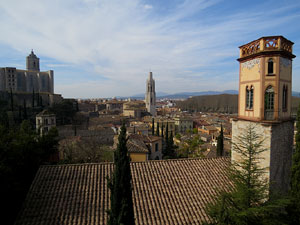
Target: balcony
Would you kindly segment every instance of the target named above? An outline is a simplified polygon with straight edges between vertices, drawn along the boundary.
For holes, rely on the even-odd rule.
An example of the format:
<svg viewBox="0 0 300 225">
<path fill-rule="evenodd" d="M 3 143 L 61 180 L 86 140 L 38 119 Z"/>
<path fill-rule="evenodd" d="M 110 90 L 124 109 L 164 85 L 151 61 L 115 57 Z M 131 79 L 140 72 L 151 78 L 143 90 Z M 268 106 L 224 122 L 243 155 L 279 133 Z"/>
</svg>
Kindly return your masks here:
<svg viewBox="0 0 300 225">
<path fill-rule="evenodd" d="M 293 58 L 295 57 L 292 53 L 292 47 L 294 43 L 288 40 L 282 36 L 270 36 L 268 37 L 263 37 L 257 40 L 251 42 L 247 44 L 240 46 L 240 59 L 243 58 L 248 57 L 252 55 L 256 55 L 263 52 L 272 52 L 276 51 L 277 52 L 279 51 Z"/>
</svg>

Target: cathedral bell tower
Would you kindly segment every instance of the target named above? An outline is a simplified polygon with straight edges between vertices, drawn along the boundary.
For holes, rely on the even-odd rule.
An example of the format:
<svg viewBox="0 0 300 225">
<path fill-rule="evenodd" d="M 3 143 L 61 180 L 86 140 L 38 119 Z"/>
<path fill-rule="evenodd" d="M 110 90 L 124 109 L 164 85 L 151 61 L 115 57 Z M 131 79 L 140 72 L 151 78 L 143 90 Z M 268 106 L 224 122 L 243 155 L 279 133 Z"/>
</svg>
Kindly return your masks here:
<svg viewBox="0 0 300 225">
<path fill-rule="evenodd" d="M 261 162 L 261 166 L 267 168 L 266 175 L 270 183 L 270 189 L 275 189 L 281 192 L 286 192 L 289 187 L 289 175 L 291 164 L 293 143 L 294 127 L 294 123 L 291 117 L 292 74 L 292 59 L 296 57 L 292 53 L 292 47 L 294 43 L 281 36 L 271 36 L 260 38 L 247 44 L 240 46 L 239 70 L 238 117 L 232 123 L 232 142 L 236 141 L 239 134 L 250 125 L 254 125 L 257 133 L 263 135 L 264 140 L 263 147 L 268 150 L 263 153 Z M 238 160 L 238 154 L 232 150 L 232 160 Z"/>
<path fill-rule="evenodd" d="M 152 116 L 156 116 L 156 99 L 155 86 L 155 82 L 152 75 L 152 72 L 149 72 L 149 76 L 146 83 L 146 88 L 145 101 L 147 110 Z"/>
<path fill-rule="evenodd" d="M 33 71 L 38 71 L 39 73 L 40 69 L 39 64 L 39 59 L 34 53 L 32 49 L 30 56 L 29 54 L 26 58 L 26 70 Z"/>
</svg>

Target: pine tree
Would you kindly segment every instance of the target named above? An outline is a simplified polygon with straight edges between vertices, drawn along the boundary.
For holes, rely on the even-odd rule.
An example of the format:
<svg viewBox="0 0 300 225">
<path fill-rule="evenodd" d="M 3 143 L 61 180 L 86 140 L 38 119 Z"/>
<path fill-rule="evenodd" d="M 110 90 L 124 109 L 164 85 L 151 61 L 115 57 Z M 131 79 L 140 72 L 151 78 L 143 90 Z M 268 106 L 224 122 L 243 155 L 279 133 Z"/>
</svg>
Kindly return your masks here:
<svg viewBox="0 0 300 225">
<path fill-rule="evenodd" d="M 228 176 L 233 186 L 230 191 L 221 190 L 219 195 L 215 202 L 208 205 L 207 212 L 209 216 L 213 219 L 213 222 L 208 224 L 235 225 L 284 224 L 285 215 L 286 211 L 284 209 L 287 202 L 284 200 L 279 200 L 274 198 L 270 200 L 268 195 L 269 189 L 268 181 L 265 177 L 264 173 L 266 168 L 263 168 L 258 165 L 258 162 L 263 159 L 260 154 L 267 150 L 263 148 L 263 135 L 260 135 L 255 132 L 255 126 L 249 125 L 246 131 L 237 138 L 237 143 L 232 143 L 234 151 L 238 153 L 240 157 L 240 161 L 233 161 L 228 171 Z"/>
<path fill-rule="evenodd" d="M 155 133 L 154 128 L 154 118 L 152 118 L 152 135 L 154 136 Z"/>
<path fill-rule="evenodd" d="M 156 135 L 157 136 L 159 136 L 159 122 L 157 122 Z"/>
<path fill-rule="evenodd" d="M 112 177 L 109 181 L 108 185 L 111 192 L 111 209 L 108 211 L 109 217 L 108 225 L 112 225 L 121 225 L 119 224 L 128 225 L 134 225 L 134 215 L 132 197 L 131 173 L 128 152 L 126 145 L 127 140 L 126 137 L 126 128 L 124 123 L 121 128 L 120 134 L 118 140 L 119 142 L 116 150 L 114 154 L 114 171 Z"/>
<path fill-rule="evenodd" d="M 296 135 L 295 139 L 296 143 L 295 150 L 293 156 L 292 168 L 291 179 L 291 199 L 292 203 L 290 207 L 289 208 L 291 220 L 291 224 L 296 224 L 294 225 L 300 224 L 300 106 L 299 104 L 296 121 L 297 119 L 296 130 Z"/>
<path fill-rule="evenodd" d="M 224 143 L 223 130 L 222 123 L 221 125 L 221 129 L 220 134 L 217 139 L 217 156 L 224 156 Z"/>
</svg>

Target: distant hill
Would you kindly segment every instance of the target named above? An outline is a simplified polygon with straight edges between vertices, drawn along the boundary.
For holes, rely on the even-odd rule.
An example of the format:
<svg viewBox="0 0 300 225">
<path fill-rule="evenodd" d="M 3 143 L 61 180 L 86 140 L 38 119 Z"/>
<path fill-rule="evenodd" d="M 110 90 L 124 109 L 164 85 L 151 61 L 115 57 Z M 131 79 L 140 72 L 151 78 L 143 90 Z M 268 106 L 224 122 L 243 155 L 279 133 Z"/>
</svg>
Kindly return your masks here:
<svg viewBox="0 0 300 225">
<path fill-rule="evenodd" d="M 183 111 L 198 112 L 210 112 L 231 113 L 237 113 L 238 109 L 238 95 L 234 94 L 223 94 L 219 95 L 208 95 L 198 96 L 192 97 L 183 101 L 178 101 L 176 102 L 178 107 Z M 292 99 L 292 109 L 294 115 L 300 103 L 300 98 L 294 97 Z"/>
<path fill-rule="evenodd" d="M 194 92 L 182 92 L 173 94 L 169 94 L 164 92 L 158 92 L 156 93 L 156 97 L 159 99 L 167 98 L 168 99 L 187 99 L 194 96 L 200 96 L 217 95 L 226 94 L 237 95 L 239 91 L 235 90 L 226 90 L 224 91 L 212 91 Z M 145 94 L 139 94 L 135 95 L 129 97 L 131 98 L 138 99 L 144 99 Z M 296 97 L 300 97 L 300 92 L 293 91 L 292 94 L 292 95 Z M 123 98 L 129 98 L 127 97 L 120 97 Z"/>
</svg>

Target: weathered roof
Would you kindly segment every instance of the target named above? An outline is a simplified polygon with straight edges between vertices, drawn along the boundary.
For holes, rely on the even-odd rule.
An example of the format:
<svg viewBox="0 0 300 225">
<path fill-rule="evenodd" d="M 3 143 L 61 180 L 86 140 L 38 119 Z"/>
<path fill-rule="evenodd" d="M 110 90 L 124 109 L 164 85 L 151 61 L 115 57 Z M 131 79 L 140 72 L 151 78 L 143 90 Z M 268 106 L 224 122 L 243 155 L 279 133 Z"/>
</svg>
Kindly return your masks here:
<svg viewBox="0 0 300 225">
<path fill-rule="evenodd" d="M 158 161 L 132 162 L 131 166 L 133 190 L 133 198 L 134 212 L 136 224 L 199 224 L 204 220 L 208 219 L 204 209 L 206 204 L 214 198 L 216 194 L 216 188 L 228 186 L 228 180 L 225 174 L 225 170 L 230 162 L 230 158 L 201 159 L 167 160 Z M 26 199 L 22 210 L 15 224 L 28 224 L 32 225 L 41 224 L 45 225 L 50 224 L 107 224 L 107 215 L 106 210 L 109 209 L 110 200 L 106 177 L 112 173 L 113 167 L 113 163 L 95 164 L 61 165 L 53 166 L 41 166 L 32 184 Z"/>
</svg>

